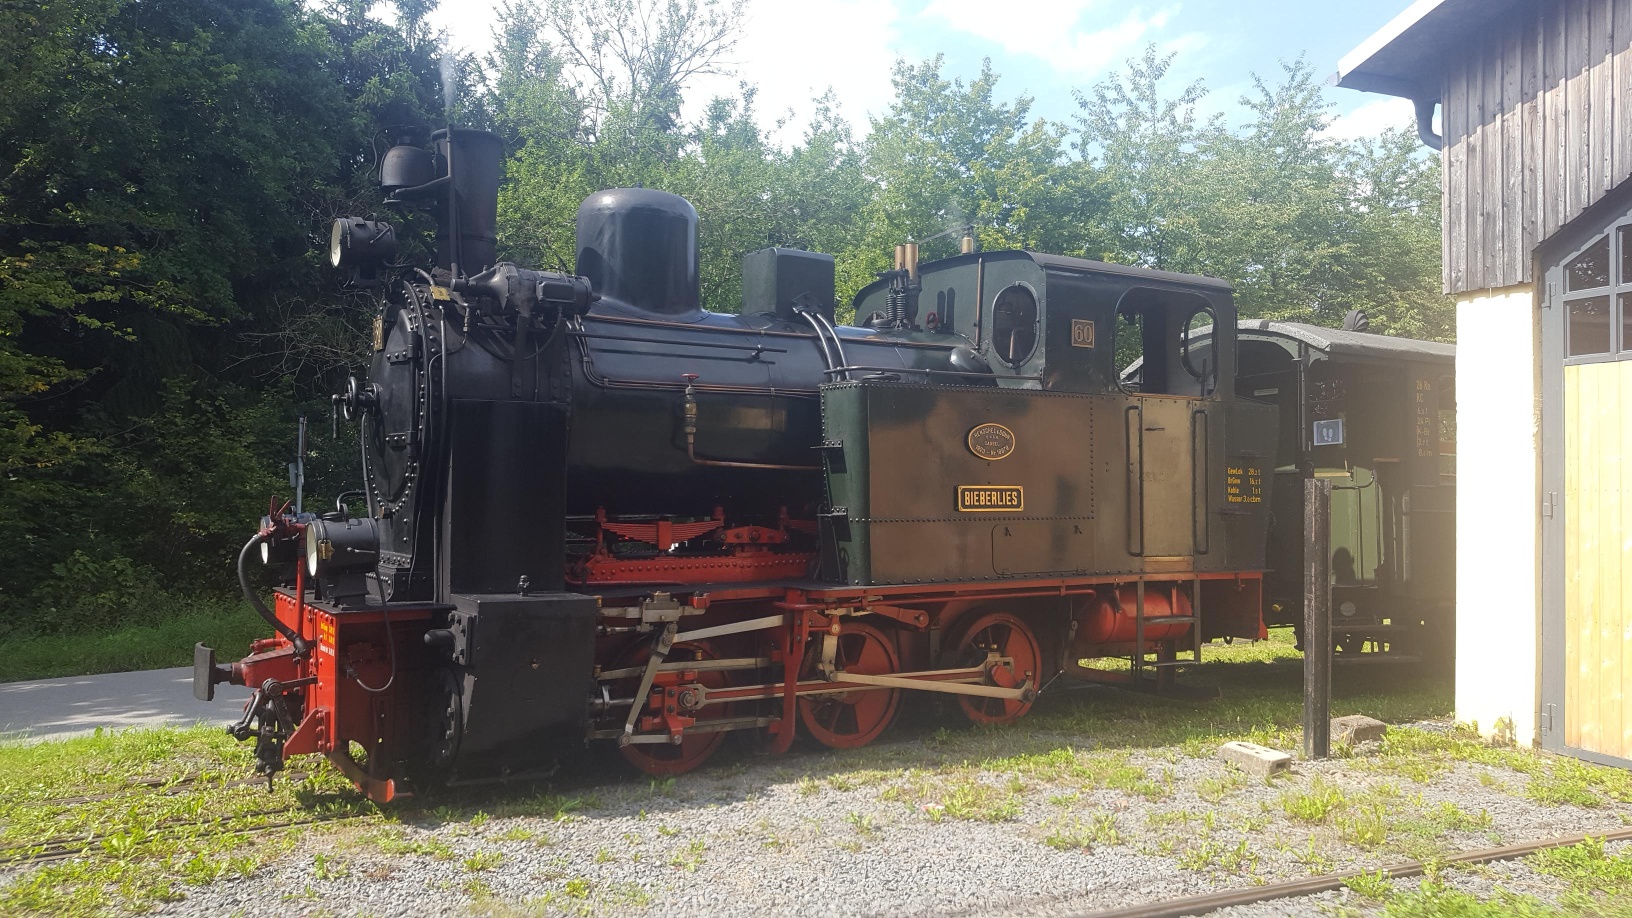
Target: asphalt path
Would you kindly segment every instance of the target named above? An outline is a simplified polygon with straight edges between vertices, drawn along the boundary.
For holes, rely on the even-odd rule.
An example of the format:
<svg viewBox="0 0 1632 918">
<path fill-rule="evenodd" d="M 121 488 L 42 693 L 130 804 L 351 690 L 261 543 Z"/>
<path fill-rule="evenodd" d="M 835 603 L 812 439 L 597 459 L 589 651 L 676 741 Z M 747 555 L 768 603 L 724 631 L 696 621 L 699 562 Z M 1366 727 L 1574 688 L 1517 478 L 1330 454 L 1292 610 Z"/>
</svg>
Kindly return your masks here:
<svg viewBox="0 0 1632 918">
<path fill-rule="evenodd" d="M 17 682 L 0 683 L 0 740 L 38 741 L 90 734 L 96 730 L 171 725 L 188 726 L 200 723 L 225 725 L 238 719 L 251 690 L 242 686 L 218 685 L 214 702 L 200 702 L 192 696 L 192 667 Z"/>
</svg>

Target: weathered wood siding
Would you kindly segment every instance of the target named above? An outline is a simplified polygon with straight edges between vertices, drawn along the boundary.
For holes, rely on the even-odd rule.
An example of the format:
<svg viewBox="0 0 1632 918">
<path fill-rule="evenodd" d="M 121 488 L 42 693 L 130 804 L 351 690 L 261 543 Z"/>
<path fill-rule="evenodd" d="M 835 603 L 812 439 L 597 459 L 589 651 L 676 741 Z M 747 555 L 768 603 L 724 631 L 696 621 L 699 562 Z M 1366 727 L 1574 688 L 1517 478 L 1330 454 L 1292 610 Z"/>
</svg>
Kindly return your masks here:
<svg viewBox="0 0 1632 918">
<path fill-rule="evenodd" d="M 1444 136 L 1444 286 L 1453 294 L 1532 282 L 1532 252 L 1541 243 L 1632 174 L 1632 0 L 1542 0 L 1519 9 L 1484 31 L 1481 39 L 1448 62 L 1442 89 L 1442 132 Z"/>
</svg>

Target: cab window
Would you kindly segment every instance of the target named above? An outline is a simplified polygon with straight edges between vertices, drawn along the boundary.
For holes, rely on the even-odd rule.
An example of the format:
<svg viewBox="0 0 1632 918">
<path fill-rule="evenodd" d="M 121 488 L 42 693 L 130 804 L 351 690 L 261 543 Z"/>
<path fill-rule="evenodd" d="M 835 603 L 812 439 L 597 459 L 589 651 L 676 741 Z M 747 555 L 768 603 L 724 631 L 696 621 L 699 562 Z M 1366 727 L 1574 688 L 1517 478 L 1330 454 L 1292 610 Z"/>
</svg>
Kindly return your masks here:
<svg viewBox="0 0 1632 918">
<path fill-rule="evenodd" d="M 1038 303 L 1034 292 L 1026 284 L 1014 284 L 997 293 L 993 308 L 992 341 L 993 353 L 1010 368 L 1018 368 L 1029 360 L 1036 348 L 1038 337 Z"/>
<path fill-rule="evenodd" d="M 1220 365 L 1214 341 L 1216 314 L 1206 299 L 1196 294 L 1134 287 L 1123 296 L 1117 308 L 1115 356 L 1120 370 L 1119 378 L 1124 391 L 1152 394 L 1207 396 L 1217 389 Z"/>
</svg>

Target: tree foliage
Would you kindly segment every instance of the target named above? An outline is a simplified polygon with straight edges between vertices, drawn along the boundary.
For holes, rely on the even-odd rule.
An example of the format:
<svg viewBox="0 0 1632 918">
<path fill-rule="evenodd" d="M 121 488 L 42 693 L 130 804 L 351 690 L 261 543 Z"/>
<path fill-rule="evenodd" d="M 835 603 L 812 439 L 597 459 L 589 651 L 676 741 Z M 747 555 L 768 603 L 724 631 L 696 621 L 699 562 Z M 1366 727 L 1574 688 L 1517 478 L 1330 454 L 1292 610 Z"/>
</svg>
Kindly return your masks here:
<svg viewBox="0 0 1632 918">
<path fill-rule="evenodd" d="M 1282 64 L 1279 82 L 1255 78 L 1252 91 L 1238 101 L 1246 123 L 1232 130 L 1221 115 L 1206 120 L 1197 114 L 1207 88 L 1198 82 L 1166 94 L 1163 84 L 1173 61 L 1150 49 L 1121 73 L 1078 96 L 1076 148 L 1096 167 L 1107 191 L 1105 205 L 1093 215 L 1107 260 L 1230 279 L 1241 314 L 1336 326 L 1350 309 L 1362 308 L 1372 315 L 1374 332 L 1445 339 L 1452 332 L 1449 302 L 1439 291 L 1439 164 L 1421 154 L 1413 131 L 1395 130 L 1352 144 L 1330 138 L 1331 117 L 1312 68 L 1302 60 Z"/>
<path fill-rule="evenodd" d="M 837 256 L 842 302 L 886 266 L 895 243 L 970 226 L 987 249 L 1021 247 L 1224 277 L 1234 282 L 1243 313 L 1335 324 L 1349 308 L 1368 309 L 1376 327 L 1402 334 L 1448 337 L 1450 312 L 1438 289 L 1438 168 L 1404 131 L 1350 143 L 1328 137 L 1329 115 L 1308 65 L 1294 61 L 1239 101 L 1236 119 L 1200 116 L 1205 86 L 1169 87 L 1170 59 L 1149 51 L 1106 81 L 1078 93 L 1079 113 L 1068 125 L 1035 117 L 1029 97 L 1008 95 L 989 60 L 968 80 L 948 72 L 943 58 L 896 62 L 892 100 L 859 132 L 826 96 L 787 144 L 761 126 L 751 84 L 715 100 L 688 98 L 697 76 L 728 73 L 742 24 L 742 0 L 507 0 L 490 51 L 479 59 L 445 52 L 446 39 L 427 25 L 436 0 L 391 0 L 388 23 L 369 0 L 0 0 L 0 315 L 0 570 L 0 628 L 46 631 L 109 626 L 169 591 L 230 589 L 230 557 L 273 492 L 285 493 L 296 413 L 320 414 L 325 395 L 357 364 L 366 311 L 336 290 L 319 257 L 330 218 L 379 208 L 370 177 L 387 143 L 450 119 L 498 131 L 508 151 L 500 208 L 500 255 L 528 265 L 571 270 L 576 206 L 597 188 L 640 183 L 686 195 L 699 209 L 704 300 L 714 310 L 738 308 L 741 255 L 772 244 L 826 251 Z M 315 492 L 334 493 L 357 475 L 352 442 L 315 436 L 308 458 Z M 955 252 L 956 233 L 925 245 L 926 259 Z"/>
</svg>

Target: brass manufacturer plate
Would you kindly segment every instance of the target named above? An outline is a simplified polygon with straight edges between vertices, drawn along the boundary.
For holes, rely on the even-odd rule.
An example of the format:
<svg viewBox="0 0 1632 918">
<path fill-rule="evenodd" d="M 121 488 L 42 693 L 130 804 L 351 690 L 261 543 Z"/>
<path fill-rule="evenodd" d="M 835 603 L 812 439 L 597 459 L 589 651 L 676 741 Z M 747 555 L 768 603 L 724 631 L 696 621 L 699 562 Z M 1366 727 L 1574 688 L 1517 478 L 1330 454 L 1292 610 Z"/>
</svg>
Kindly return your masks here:
<svg viewBox="0 0 1632 918">
<path fill-rule="evenodd" d="M 1023 486 L 970 485 L 957 487 L 957 507 L 960 512 L 1020 512 L 1024 510 Z"/>
<path fill-rule="evenodd" d="M 1012 431 L 1000 424 L 992 423 L 983 423 L 971 429 L 966 438 L 967 445 L 970 451 L 979 458 L 993 461 L 1003 459 L 1014 452 L 1016 445 L 1016 438 Z"/>
</svg>

